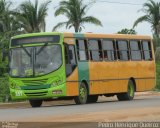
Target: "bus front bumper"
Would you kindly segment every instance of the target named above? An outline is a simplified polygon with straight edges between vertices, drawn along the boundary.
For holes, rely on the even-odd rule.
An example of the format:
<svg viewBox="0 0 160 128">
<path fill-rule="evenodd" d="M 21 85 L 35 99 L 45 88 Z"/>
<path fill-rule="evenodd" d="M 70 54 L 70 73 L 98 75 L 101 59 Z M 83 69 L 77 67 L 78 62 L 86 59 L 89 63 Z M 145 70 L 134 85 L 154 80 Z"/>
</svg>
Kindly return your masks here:
<svg viewBox="0 0 160 128">
<path fill-rule="evenodd" d="M 54 98 L 58 97 L 62 97 L 66 96 L 66 88 L 65 84 L 61 84 L 61 85 L 54 87 L 53 87 L 46 89 L 30 90 L 26 90 L 14 89 L 10 88 L 10 92 L 12 100 L 24 100 L 39 99 L 50 99 L 56 97 Z"/>
</svg>

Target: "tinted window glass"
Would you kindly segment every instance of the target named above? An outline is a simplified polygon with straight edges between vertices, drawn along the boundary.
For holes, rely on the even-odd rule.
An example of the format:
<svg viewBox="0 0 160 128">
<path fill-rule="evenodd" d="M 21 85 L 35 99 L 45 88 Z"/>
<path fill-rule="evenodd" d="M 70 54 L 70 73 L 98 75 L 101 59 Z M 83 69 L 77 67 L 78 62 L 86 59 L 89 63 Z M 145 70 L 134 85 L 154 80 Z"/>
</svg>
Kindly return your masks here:
<svg viewBox="0 0 160 128">
<path fill-rule="evenodd" d="M 103 50 L 114 50 L 113 41 L 105 40 L 104 39 L 102 44 Z"/>
<path fill-rule="evenodd" d="M 77 52 L 78 58 L 80 61 L 84 61 L 89 59 L 88 54 L 87 44 L 86 40 L 78 40 L 76 41 L 77 47 Z"/>
<path fill-rule="evenodd" d="M 150 50 L 149 47 L 149 43 L 147 41 L 143 41 L 142 46 L 143 44 L 143 50 Z"/>
<path fill-rule="evenodd" d="M 128 50 L 127 43 L 127 41 L 118 41 L 118 49 L 121 50 Z"/>
<path fill-rule="evenodd" d="M 128 48 L 127 41 L 118 41 L 118 56 L 120 60 L 129 60 L 129 53 Z"/>
<path fill-rule="evenodd" d="M 130 41 L 131 57 L 131 59 L 134 60 L 141 60 L 141 54 L 140 47 L 140 43 L 137 41 Z"/>
<path fill-rule="evenodd" d="M 150 42 L 146 41 L 142 41 L 143 53 L 143 59 L 146 60 L 151 60 L 152 58 L 152 54 Z"/>
<path fill-rule="evenodd" d="M 102 44 L 104 55 L 104 60 L 108 61 L 109 59 L 109 61 L 114 60 L 115 60 L 115 56 L 114 43 L 112 40 L 103 40 Z"/>
<path fill-rule="evenodd" d="M 91 60 L 97 61 L 102 60 L 103 60 L 102 56 L 101 45 L 101 41 L 97 40 L 89 40 L 89 44 L 88 42 L 89 46 L 90 56 Z"/>
<path fill-rule="evenodd" d="M 72 57 L 70 57 L 70 60 L 71 64 L 75 65 L 74 64 L 76 65 L 76 60 L 74 47 L 73 45 L 69 45 L 69 50 Z"/>
<path fill-rule="evenodd" d="M 89 50 L 99 50 L 98 45 L 98 40 L 89 40 Z"/>
</svg>

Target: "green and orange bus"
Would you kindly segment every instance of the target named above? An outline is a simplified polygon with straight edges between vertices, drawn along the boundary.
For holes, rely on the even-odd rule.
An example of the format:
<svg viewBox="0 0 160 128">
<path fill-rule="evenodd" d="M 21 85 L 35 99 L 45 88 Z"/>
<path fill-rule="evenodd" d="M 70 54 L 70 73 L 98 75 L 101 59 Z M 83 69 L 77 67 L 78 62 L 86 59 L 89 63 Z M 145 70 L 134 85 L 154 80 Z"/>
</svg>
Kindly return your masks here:
<svg viewBox="0 0 160 128">
<path fill-rule="evenodd" d="M 117 95 L 118 100 L 133 100 L 135 92 L 145 91 L 153 89 L 155 86 L 155 60 L 152 39 L 148 36 L 131 35 L 111 34 L 99 34 L 87 33 L 83 34 L 79 33 L 58 33 L 55 32 L 51 33 L 36 33 L 19 35 L 11 38 L 9 63 L 10 69 L 10 93 L 13 100 L 23 100 L 21 99 L 29 100 L 32 107 L 40 107 L 43 101 L 55 99 L 74 99 L 76 104 L 92 103 L 97 101 L 98 97 L 102 95 L 107 96 L 112 96 Z"/>
</svg>

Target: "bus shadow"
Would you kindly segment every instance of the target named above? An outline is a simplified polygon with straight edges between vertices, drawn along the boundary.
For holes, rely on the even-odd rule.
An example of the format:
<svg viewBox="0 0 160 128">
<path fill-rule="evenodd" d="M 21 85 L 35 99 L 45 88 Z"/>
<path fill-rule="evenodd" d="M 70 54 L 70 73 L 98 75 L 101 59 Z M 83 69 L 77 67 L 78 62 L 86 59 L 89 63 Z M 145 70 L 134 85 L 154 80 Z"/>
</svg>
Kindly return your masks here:
<svg viewBox="0 0 160 128">
<path fill-rule="evenodd" d="M 140 99 L 135 99 L 132 101 L 124 101 L 112 100 L 108 100 L 104 101 L 106 100 L 102 101 L 97 101 L 96 103 L 92 103 L 82 104 L 85 105 L 91 105 L 94 104 L 92 105 L 98 104 L 96 105 L 100 104 L 98 105 L 102 104 L 111 103 L 116 103 L 129 102 L 130 103 L 138 101 L 143 101 L 148 99 L 142 98 Z M 54 103 L 54 101 L 52 101 L 53 103 L 52 104 L 48 103 L 46 106 L 45 102 L 42 107 L 44 108 L 47 107 L 58 107 L 71 106 L 81 106 L 83 105 L 78 105 L 73 102 L 75 101 L 70 101 L 73 103 L 64 103 L 62 104 Z"/>
</svg>

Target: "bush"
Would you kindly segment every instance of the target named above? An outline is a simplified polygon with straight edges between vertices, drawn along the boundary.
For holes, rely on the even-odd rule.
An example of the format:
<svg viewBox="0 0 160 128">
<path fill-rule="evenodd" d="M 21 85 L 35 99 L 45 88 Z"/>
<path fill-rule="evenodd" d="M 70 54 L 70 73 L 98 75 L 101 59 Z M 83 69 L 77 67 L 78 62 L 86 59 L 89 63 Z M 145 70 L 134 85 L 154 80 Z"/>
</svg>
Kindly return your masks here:
<svg viewBox="0 0 160 128">
<path fill-rule="evenodd" d="M 10 100 L 9 89 L 9 81 L 8 83 L 9 79 L 8 81 L 8 76 L 4 76 L 6 77 L 0 77 L 0 102 L 8 102 L 9 98 Z"/>
<path fill-rule="evenodd" d="M 156 63 L 156 89 L 160 90 L 160 61 L 159 61 L 157 62 Z"/>
</svg>

